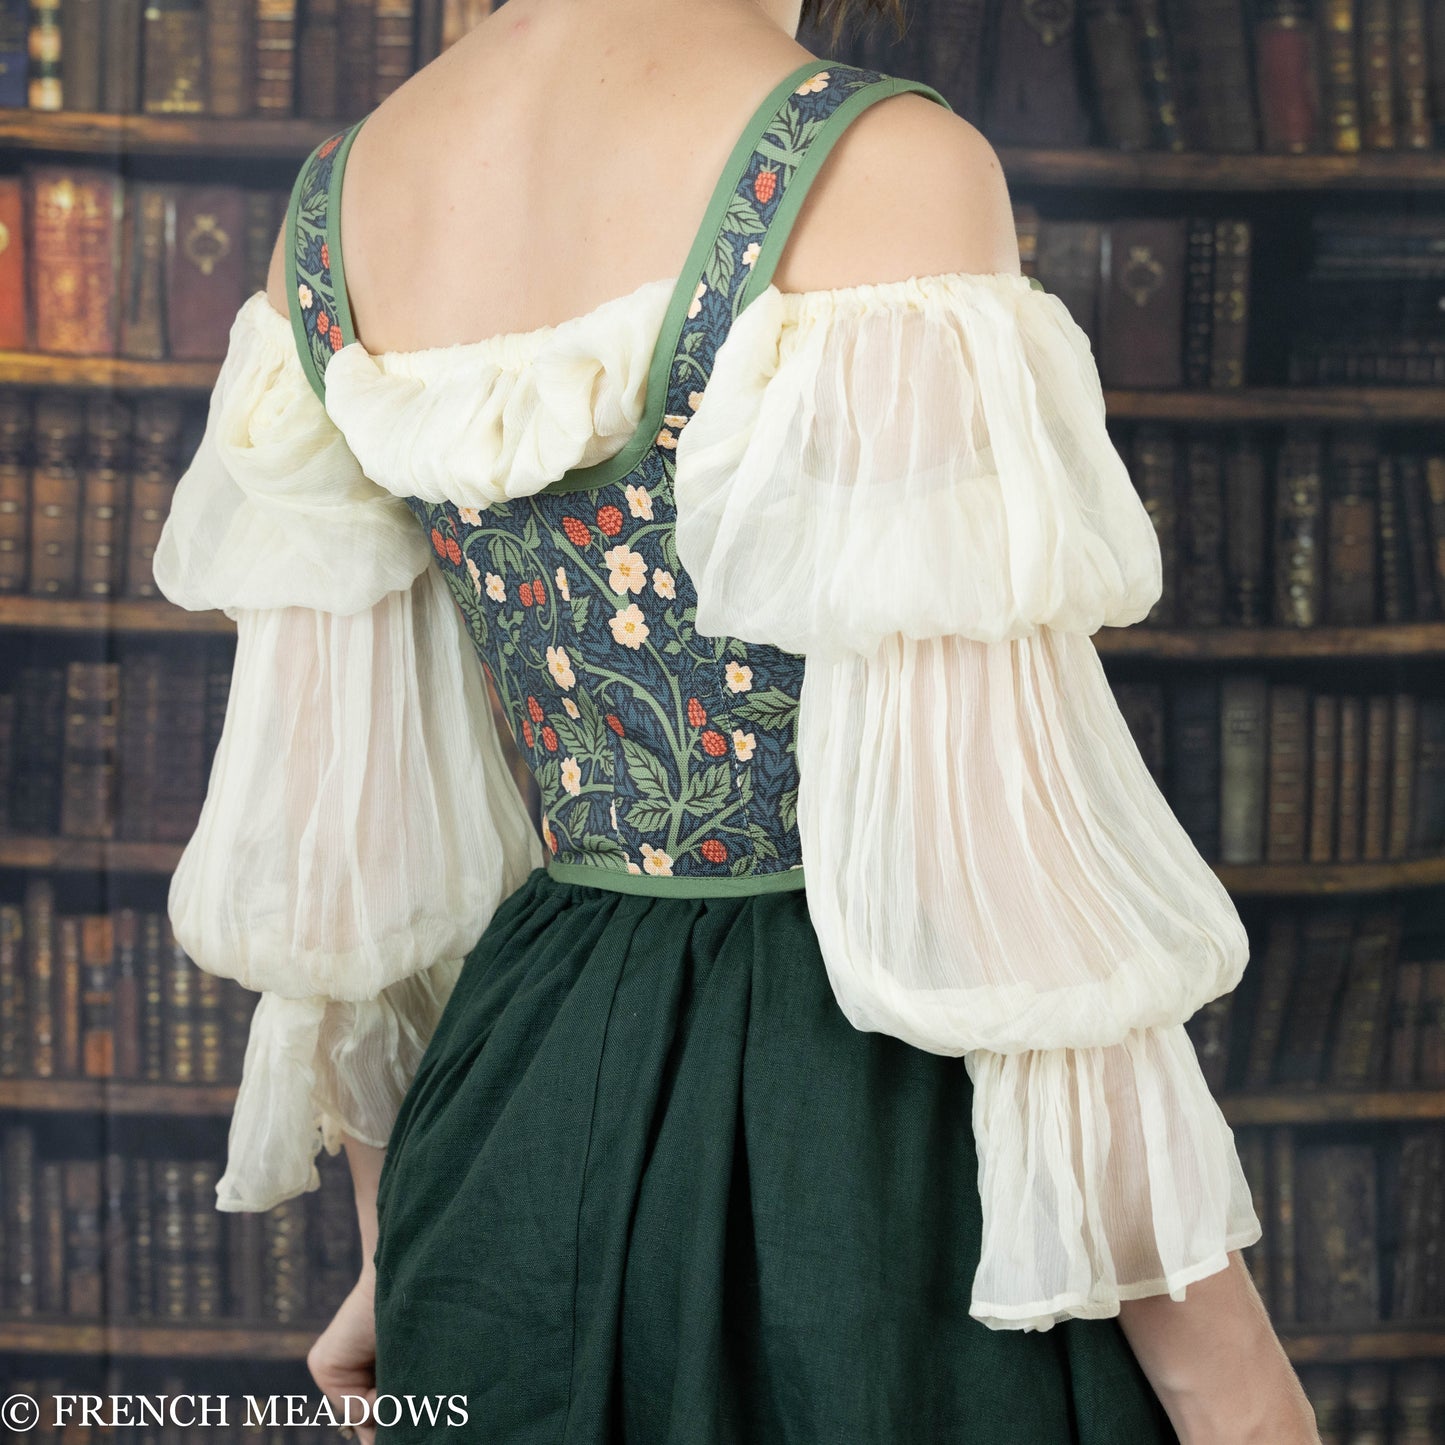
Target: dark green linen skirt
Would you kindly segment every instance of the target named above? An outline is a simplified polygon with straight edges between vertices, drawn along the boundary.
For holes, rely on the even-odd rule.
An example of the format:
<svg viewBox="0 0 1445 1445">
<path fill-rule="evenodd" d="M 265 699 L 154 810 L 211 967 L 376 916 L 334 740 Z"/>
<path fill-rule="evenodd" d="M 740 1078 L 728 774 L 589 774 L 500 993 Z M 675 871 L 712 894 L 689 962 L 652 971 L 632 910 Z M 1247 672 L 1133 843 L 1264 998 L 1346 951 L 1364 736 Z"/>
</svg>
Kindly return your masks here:
<svg viewBox="0 0 1445 1445">
<path fill-rule="evenodd" d="M 715 898 L 640 896 L 555 879 L 539 868 L 504 903 L 467 959 L 399 1114 L 380 1178 L 376 1300 L 378 1392 L 396 1396 L 465 1396 L 466 1425 L 382 1425 L 378 1445 L 450 1440 L 512 1445 L 1004 1445 L 1151 1445 L 1178 1440 L 1115 1320 L 1067 1320 L 1044 1332 L 993 1331 L 967 1313 L 982 1231 L 969 1077 L 962 1060 L 929 1054 L 886 1035 L 855 1031 L 835 1004 L 802 891 Z"/>
</svg>

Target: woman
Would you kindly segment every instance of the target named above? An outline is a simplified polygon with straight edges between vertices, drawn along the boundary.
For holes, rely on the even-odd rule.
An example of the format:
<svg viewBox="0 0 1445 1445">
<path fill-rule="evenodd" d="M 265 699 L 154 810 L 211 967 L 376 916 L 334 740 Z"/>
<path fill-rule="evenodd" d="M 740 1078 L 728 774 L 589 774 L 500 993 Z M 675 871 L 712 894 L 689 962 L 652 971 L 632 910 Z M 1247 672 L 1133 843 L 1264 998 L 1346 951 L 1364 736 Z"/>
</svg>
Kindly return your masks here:
<svg viewBox="0 0 1445 1445">
<path fill-rule="evenodd" d="M 315 1153 L 344 1145 L 356 1186 L 365 1268 L 308 1359 L 326 1396 L 460 1398 L 466 1422 L 386 1404 L 373 1438 L 652 1442 L 1314 1442 L 1314 1419 L 1237 1252 L 1261 1236 L 1228 1128 L 1205 1087 L 1182 1021 L 1238 981 L 1248 948 L 1232 904 L 1153 786 L 1108 691 L 1089 634 L 1143 617 L 1161 589 L 1155 534 L 1108 439 L 1089 345 L 1060 302 L 1022 277 L 1006 186 L 990 146 L 931 92 L 814 58 L 796 43 L 797 0 L 513 0 L 302 167 L 267 286 L 238 315 L 200 450 L 178 487 L 154 571 L 171 601 L 226 610 L 239 624 L 232 702 L 201 820 L 171 883 L 174 932 L 200 966 L 260 990 L 218 1206 L 256 1211 L 315 1186 Z M 545 853 L 510 786 L 473 652 L 479 652 L 543 794 Z"/>
</svg>

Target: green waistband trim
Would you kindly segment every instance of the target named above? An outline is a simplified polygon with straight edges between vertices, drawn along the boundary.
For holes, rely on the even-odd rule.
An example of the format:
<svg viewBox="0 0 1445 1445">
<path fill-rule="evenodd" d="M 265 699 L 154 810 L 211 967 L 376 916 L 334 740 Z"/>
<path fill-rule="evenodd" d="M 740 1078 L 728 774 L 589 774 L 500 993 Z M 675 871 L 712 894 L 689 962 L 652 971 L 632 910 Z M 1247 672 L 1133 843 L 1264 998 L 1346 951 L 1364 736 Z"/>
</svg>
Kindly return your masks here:
<svg viewBox="0 0 1445 1445">
<path fill-rule="evenodd" d="M 733 876 L 695 876 L 635 874 L 596 865 L 548 862 L 547 869 L 549 876 L 558 882 L 581 884 L 629 894 L 681 897 L 730 897 L 800 890 L 805 886 L 804 869 L 800 867 L 770 873 Z"/>
</svg>

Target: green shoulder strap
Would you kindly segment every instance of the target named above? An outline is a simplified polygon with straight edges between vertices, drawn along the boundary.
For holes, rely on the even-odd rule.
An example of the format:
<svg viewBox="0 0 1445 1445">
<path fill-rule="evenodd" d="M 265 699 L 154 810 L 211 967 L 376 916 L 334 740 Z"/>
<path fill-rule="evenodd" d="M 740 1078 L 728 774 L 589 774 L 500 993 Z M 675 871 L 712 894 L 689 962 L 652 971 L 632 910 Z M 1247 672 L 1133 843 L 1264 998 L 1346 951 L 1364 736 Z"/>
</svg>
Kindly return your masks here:
<svg viewBox="0 0 1445 1445">
<path fill-rule="evenodd" d="M 366 116 L 319 144 L 306 159 L 292 187 L 286 218 L 286 273 L 289 309 L 295 340 L 306 375 L 317 395 L 325 401 L 324 373 L 331 356 L 355 336 L 345 281 L 339 232 L 340 190 L 347 153 Z"/>
</svg>

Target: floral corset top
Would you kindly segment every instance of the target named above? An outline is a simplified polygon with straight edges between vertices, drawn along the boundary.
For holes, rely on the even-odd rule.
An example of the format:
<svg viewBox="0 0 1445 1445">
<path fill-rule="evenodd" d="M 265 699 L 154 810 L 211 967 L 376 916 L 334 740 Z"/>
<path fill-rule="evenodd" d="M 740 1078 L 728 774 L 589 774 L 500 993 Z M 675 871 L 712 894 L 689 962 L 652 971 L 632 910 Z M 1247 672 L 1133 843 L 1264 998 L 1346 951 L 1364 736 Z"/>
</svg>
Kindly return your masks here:
<svg viewBox="0 0 1445 1445">
<path fill-rule="evenodd" d="M 652 359 L 644 419 L 631 443 L 609 461 L 568 473 L 534 493 L 479 508 L 414 496 L 403 498 L 426 533 L 542 797 L 544 838 L 560 874 L 573 864 L 635 874 L 747 881 L 746 889 L 802 886 L 794 738 L 804 658 L 776 647 L 696 631 L 696 593 L 675 547 L 674 454 L 679 434 L 700 402 L 716 353 L 740 310 L 765 286 L 808 185 L 844 124 L 868 104 L 909 89 L 942 99 L 925 86 L 850 66 L 816 64 L 790 77 L 767 99 L 734 149 L 672 296 Z M 352 334 L 335 230 L 341 169 L 359 122 L 315 150 L 291 197 L 293 327 L 314 382 Z"/>
</svg>

